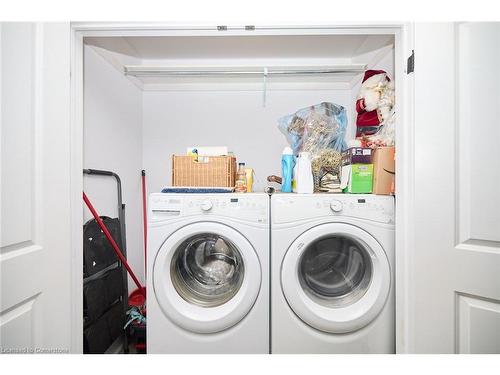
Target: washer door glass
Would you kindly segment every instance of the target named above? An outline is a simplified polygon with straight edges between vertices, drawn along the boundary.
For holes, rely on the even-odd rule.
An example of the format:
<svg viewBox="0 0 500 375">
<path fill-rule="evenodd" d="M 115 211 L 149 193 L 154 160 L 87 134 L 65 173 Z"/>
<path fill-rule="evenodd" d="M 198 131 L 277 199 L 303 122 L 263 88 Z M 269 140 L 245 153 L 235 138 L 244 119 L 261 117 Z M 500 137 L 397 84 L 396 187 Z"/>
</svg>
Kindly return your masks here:
<svg viewBox="0 0 500 375">
<path fill-rule="evenodd" d="M 214 307 L 222 305 L 234 297 L 240 288 L 244 277 L 245 268 L 240 252 L 233 242 L 220 235 L 209 233 L 201 233 L 187 239 L 176 249 L 171 262 L 171 280 L 178 294 L 189 303 L 204 307 Z"/>
<path fill-rule="evenodd" d="M 334 333 L 343 333 L 352 332 L 365 326 L 375 319 L 385 305 L 390 291 L 391 281 L 391 271 L 388 257 L 381 245 L 370 233 L 356 226 L 346 223 L 325 223 L 308 229 L 293 241 L 285 254 L 281 267 L 281 284 L 284 296 L 293 312 L 303 321 L 312 327 L 325 332 Z M 390 241 L 386 240 L 387 247 L 392 246 Z M 387 236 L 392 234 L 388 231 Z"/>
<path fill-rule="evenodd" d="M 361 299 L 368 289 L 372 278 L 372 260 L 368 251 L 362 243 L 350 237 L 339 235 L 330 235 L 318 239 L 309 244 L 304 251 L 299 263 L 298 271 L 300 284 L 306 293 L 319 304 L 330 307 L 344 307 L 352 304 Z"/>
</svg>

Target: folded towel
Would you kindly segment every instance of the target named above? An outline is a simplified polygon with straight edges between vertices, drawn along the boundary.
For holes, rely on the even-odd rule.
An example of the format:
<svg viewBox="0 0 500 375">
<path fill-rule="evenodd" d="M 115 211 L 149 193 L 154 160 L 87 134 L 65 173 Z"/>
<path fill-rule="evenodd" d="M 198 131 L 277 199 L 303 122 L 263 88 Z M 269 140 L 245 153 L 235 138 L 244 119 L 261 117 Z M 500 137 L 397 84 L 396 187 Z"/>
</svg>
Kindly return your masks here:
<svg viewBox="0 0 500 375">
<path fill-rule="evenodd" d="M 233 192 L 234 188 L 224 187 L 167 187 L 161 190 L 162 193 L 194 193 L 198 194 L 217 193 L 229 193 Z"/>
</svg>

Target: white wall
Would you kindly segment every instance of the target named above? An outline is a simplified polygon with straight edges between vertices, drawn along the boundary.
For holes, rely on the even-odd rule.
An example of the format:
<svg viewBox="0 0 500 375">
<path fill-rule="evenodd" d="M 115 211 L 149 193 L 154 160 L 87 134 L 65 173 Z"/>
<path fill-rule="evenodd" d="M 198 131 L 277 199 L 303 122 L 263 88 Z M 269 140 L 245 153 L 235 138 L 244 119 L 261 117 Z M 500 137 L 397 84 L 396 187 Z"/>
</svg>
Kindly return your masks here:
<svg viewBox="0 0 500 375">
<path fill-rule="evenodd" d="M 263 108 L 263 92 L 258 91 L 145 91 L 143 95 L 143 151 L 144 165 L 149 177 L 149 191 L 156 192 L 171 184 L 171 154 L 184 155 L 188 146 L 228 146 L 234 153 L 239 161 L 245 162 L 247 167 L 255 168 L 256 178 L 254 184 L 254 191 L 262 191 L 267 184 L 267 175 L 281 175 L 281 152 L 287 144 L 285 137 L 278 129 L 278 118 L 291 113 L 304 107 L 326 101 L 348 106 L 350 98 L 349 90 L 271 90 L 267 92 L 267 105 Z"/>
<path fill-rule="evenodd" d="M 126 222 L 128 261 L 140 280 L 144 280 L 142 213 L 141 188 L 142 152 L 142 94 L 139 89 L 99 55 L 91 47 L 86 46 L 84 52 L 84 168 L 100 169 L 114 171 L 122 178 L 123 201 L 126 205 Z M 100 215 L 114 217 L 118 216 L 116 184 L 115 179 L 108 177 L 84 176 L 84 189 Z M 84 223 L 92 217 L 85 206 L 84 211 Z M 129 277 L 129 292 L 136 288 Z"/>
</svg>

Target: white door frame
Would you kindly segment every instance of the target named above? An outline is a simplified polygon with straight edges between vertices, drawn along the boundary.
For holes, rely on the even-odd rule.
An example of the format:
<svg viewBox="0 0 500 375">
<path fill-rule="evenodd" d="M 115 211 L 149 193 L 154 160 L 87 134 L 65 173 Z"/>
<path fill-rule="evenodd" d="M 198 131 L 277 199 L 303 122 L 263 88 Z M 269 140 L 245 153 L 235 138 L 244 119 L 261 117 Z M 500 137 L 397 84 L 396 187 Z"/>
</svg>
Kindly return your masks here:
<svg viewBox="0 0 500 375">
<path fill-rule="evenodd" d="M 296 25 L 258 26 L 254 31 L 247 31 L 242 26 L 229 26 L 224 35 L 289 35 L 297 34 L 306 35 L 321 34 L 325 35 L 366 34 L 393 34 L 395 38 L 395 56 L 396 96 L 399 124 L 405 124 L 397 129 L 396 142 L 398 146 L 396 170 L 397 199 L 396 212 L 396 336 L 397 353 L 407 353 L 411 347 L 408 326 L 407 292 L 410 281 L 407 273 L 412 247 L 413 189 L 414 168 L 413 119 L 413 79 L 405 71 L 406 58 L 411 52 L 413 44 L 412 33 L 412 25 L 407 23 L 340 23 L 332 25 Z M 73 305 L 72 316 L 74 337 L 72 337 L 73 347 L 76 352 L 83 352 L 83 291 L 82 276 L 83 262 L 82 258 L 83 244 L 82 213 L 84 209 L 82 199 L 83 179 L 83 50 L 85 37 L 184 35 L 196 36 L 207 35 L 221 35 L 214 24 L 204 24 L 180 26 L 174 26 L 164 23 L 73 23 L 71 28 L 71 189 L 73 280 L 72 287 Z"/>
</svg>

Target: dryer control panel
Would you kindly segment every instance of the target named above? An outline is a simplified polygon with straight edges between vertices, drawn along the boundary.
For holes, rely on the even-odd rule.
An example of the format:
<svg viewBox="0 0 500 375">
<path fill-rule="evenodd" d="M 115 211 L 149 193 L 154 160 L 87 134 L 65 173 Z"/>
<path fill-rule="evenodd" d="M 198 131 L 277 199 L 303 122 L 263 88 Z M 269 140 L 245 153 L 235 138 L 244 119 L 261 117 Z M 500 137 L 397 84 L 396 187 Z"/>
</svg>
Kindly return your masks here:
<svg viewBox="0 0 500 375">
<path fill-rule="evenodd" d="M 288 223 L 311 219 L 327 217 L 348 217 L 389 224 L 394 224 L 394 197 L 390 196 L 372 195 L 334 194 L 336 195 L 316 194 L 277 194 L 272 197 L 272 214 L 274 223 Z"/>
<path fill-rule="evenodd" d="M 217 216 L 229 218 L 233 218 L 238 220 L 257 223 L 267 223 L 269 212 L 269 196 L 266 194 L 247 193 L 249 194 L 178 194 L 154 193 L 149 196 L 149 220 L 163 220 L 183 216 Z"/>
</svg>

